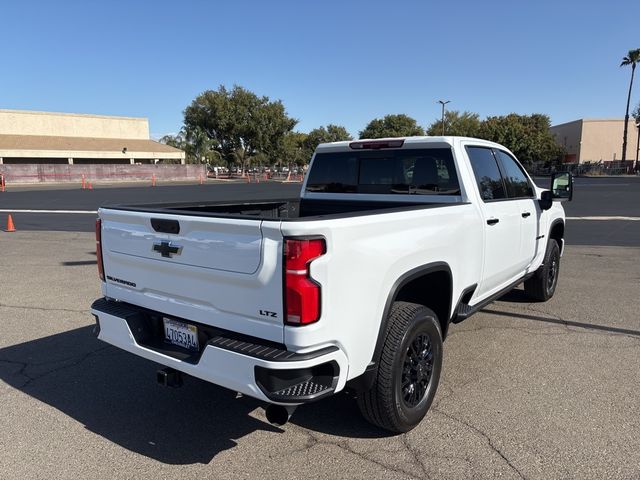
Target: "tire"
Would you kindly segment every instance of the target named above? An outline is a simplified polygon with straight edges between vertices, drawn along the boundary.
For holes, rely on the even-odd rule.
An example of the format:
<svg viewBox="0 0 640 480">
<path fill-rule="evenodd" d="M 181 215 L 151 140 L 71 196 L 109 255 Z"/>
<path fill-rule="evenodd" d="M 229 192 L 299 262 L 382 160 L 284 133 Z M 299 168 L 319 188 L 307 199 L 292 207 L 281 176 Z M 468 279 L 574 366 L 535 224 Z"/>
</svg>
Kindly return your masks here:
<svg viewBox="0 0 640 480">
<path fill-rule="evenodd" d="M 388 318 L 385 339 L 374 383 L 370 390 L 358 393 L 358 405 L 365 419 L 376 426 L 395 433 L 407 432 L 419 424 L 429 410 L 437 389 L 442 368 L 442 335 L 438 318 L 433 311 L 421 305 L 407 302 L 394 302 Z"/>
<path fill-rule="evenodd" d="M 543 263 L 538 269 L 532 277 L 524 282 L 524 289 L 527 296 L 536 301 L 543 302 L 547 301 L 553 297 L 557 286 L 560 266 L 560 253 L 558 244 L 555 239 L 549 239 Z"/>
</svg>

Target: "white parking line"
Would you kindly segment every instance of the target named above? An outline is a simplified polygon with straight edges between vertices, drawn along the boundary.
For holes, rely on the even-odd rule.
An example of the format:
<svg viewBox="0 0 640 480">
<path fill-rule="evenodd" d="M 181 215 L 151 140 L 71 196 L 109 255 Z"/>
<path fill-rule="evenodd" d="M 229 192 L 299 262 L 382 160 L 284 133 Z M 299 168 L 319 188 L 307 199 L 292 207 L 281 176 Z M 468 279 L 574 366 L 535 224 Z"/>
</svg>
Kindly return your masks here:
<svg viewBox="0 0 640 480">
<path fill-rule="evenodd" d="M 632 184 L 624 183 L 600 183 L 596 184 L 586 183 L 574 183 L 574 188 L 575 186 L 582 187 L 608 187 L 613 186 L 617 187 L 622 186 L 629 186 Z"/>
<path fill-rule="evenodd" d="M 640 217 L 616 216 L 584 216 L 580 217 L 566 217 L 567 220 L 578 220 L 599 221 L 640 221 Z"/>
<path fill-rule="evenodd" d="M 13 213 L 11 214 L 19 213 L 36 213 L 47 214 L 51 213 L 56 214 L 97 214 L 97 210 L 51 210 L 17 209 L 0 209 L 0 213 Z"/>
</svg>

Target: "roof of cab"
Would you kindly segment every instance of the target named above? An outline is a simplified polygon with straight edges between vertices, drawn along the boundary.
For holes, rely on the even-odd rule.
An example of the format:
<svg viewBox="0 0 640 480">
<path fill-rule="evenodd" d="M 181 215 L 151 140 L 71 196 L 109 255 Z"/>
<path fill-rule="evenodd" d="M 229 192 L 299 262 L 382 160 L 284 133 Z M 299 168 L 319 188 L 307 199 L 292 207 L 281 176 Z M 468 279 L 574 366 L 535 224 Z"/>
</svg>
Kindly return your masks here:
<svg viewBox="0 0 640 480">
<path fill-rule="evenodd" d="M 476 138 L 469 137 L 447 136 L 414 136 L 410 137 L 391 137 L 372 139 L 362 139 L 325 143 L 319 144 L 316 150 L 340 150 L 349 149 L 350 143 L 363 142 L 380 142 L 396 140 L 404 140 L 403 147 L 410 145 L 415 146 L 429 144 L 444 144 L 453 145 L 457 140 L 462 141 L 468 141 L 483 145 L 492 146 L 501 146 L 493 142 Z"/>
</svg>

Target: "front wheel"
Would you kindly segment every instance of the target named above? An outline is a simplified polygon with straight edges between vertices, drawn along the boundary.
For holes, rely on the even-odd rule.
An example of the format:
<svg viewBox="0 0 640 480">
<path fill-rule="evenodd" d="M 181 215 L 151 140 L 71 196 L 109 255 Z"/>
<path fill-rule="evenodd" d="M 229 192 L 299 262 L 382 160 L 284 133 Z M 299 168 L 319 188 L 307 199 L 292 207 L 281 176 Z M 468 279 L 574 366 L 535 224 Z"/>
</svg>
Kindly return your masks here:
<svg viewBox="0 0 640 480">
<path fill-rule="evenodd" d="M 375 381 L 371 389 L 358 395 L 358 404 L 363 415 L 370 423 L 395 433 L 410 431 L 423 419 L 431 405 L 438 385 L 442 366 L 442 336 L 439 322 L 435 312 L 421 305 L 405 302 L 394 302 L 388 319 L 386 335 Z"/>
<path fill-rule="evenodd" d="M 549 239 L 543 263 L 531 278 L 524 282 L 524 287 L 526 295 L 536 301 L 544 302 L 553 297 L 557 286 L 560 264 L 560 252 L 558 244 L 555 239 Z"/>
</svg>

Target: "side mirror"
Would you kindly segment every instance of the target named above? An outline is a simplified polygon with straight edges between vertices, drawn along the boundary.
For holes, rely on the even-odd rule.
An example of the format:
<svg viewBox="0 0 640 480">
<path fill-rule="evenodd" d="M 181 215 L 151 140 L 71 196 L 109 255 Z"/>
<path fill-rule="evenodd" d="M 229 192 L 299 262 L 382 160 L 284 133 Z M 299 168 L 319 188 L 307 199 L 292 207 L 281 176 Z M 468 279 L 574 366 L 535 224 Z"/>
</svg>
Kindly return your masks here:
<svg viewBox="0 0 640 480">
<path fill-rule="evenodd" d="M 552 192 L 548 190 L 544 190 L 546 191 L 541 192 L 541 197 L 539 201 L 540 208 L 544 211 L 545 210 L 547 210 L 551 208 L 553 203 L 553 199 Z"/>
<path fill-rule="evenodd" d="M 573 176 L 568 172 L 564 172 L 560 173 L 554 173 L 551 178 L 551 189 L 552 199 L 563 201 L 571 201 L 573 194 Z"/>
</svg>

